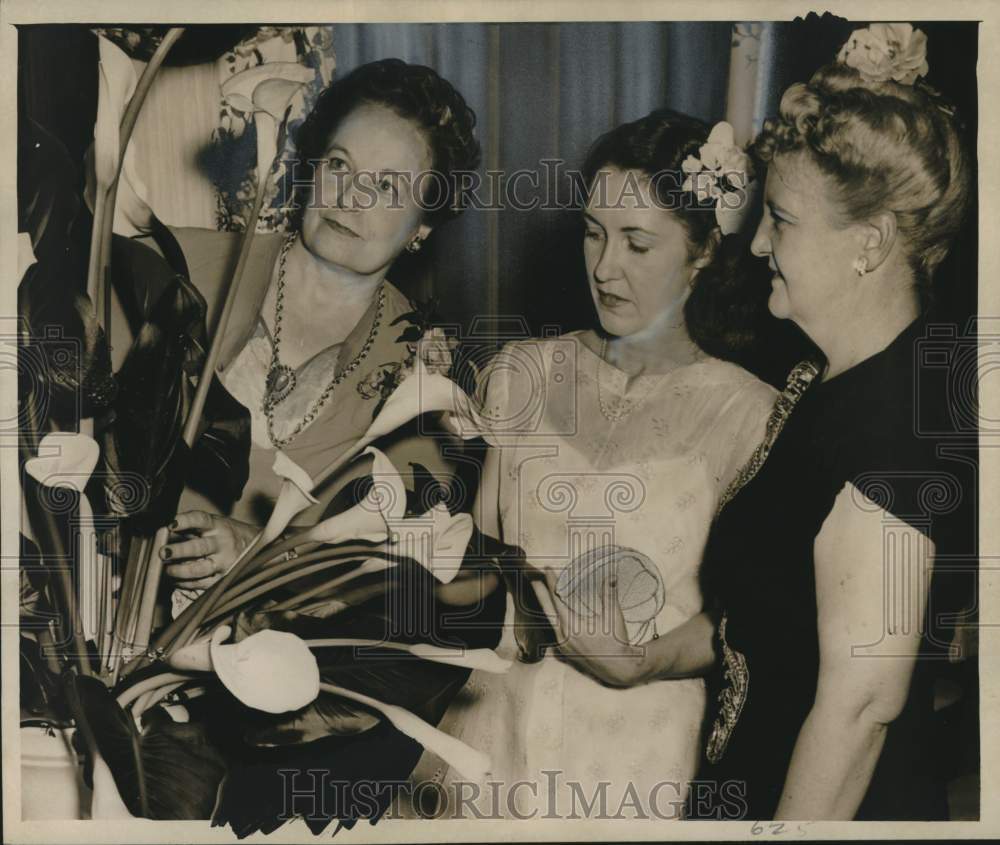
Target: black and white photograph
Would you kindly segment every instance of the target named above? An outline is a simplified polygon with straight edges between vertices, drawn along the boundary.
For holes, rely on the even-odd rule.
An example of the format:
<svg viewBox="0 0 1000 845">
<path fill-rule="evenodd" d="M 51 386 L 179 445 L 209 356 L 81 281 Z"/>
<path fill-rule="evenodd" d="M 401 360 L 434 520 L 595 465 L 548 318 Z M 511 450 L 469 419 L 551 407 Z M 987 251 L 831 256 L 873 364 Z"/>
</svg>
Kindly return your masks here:
<svg viewBox="0 0 1000 845">
<path fill-rule="evenodd" d="M 278 2 L 152 4 L 0 1 L 3 86 L 0 348 L 0 462 L 2 466 L 3 839 L 12 843 L 598 841 L 979 838 L 999 834 L 996 631 L 998 348 L 996 100 L 1000 14 L 987 2 L 676 3 Z"/>
</svg>

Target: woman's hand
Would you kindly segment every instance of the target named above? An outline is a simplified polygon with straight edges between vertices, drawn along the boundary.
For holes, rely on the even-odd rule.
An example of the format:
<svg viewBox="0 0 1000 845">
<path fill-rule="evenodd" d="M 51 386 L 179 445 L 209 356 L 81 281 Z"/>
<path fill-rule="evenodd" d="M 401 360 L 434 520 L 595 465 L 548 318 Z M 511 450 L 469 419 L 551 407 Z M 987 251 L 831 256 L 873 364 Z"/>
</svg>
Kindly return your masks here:
<svg viewBox="0 0 1000 845">
<path fill-rule="evenodd" d="M 607 685 L 621 687 L 633 686 L 643 681 L 645 672 L 644 649 L 630 644 L 623 613 L 617 598 L 616 578 L 612 576 L 605 579 L 601 612 L 592 617 L 586 618 L 575 613 L 555 593 L 557 574 L 552 568 L 544 571 L 544 581 L 535 581 L 541 603 L 551 617 L 553 613 L 558 621 L 556 629 L 559 642 L 557 647 L 560 653 L 581 669 Z"/>
<path fill-rule="evenodd" d="M 177 586 L 187 589 L 205 589 L 211 586 L 228 571 L 241 553 L 252 541 L 259 530 L 257 526 L 202 511 L 190 511 L 179 514 L 171 527 L 170 542 L 161 549 L 160 556 L 166 562 L 165 573 L 178 581 Z"/>
</svg>

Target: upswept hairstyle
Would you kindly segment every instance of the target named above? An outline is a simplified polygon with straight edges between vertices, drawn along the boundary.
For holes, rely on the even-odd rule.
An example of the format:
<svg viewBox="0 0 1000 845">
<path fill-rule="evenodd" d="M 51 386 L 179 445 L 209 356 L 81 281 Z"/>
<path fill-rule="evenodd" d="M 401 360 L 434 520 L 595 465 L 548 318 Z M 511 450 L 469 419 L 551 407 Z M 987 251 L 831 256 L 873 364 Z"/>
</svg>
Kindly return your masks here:
<svg viewBox="0 0 1000 845">
<path fill-rule="evenodd" d="M 855 69 L 837 61 L 818 70 L 808 82 L 789 86 L 780 101 L 780 117 L 766 122 L 754 145 L 755 156 L 767 164 L 777 155 L 800 153 L 807 155 L 826 177 L 846 223 L 859 221 L 882 210 L 893 211 L 924 306 L 930 302 L 932 274 L 947 253 L 966 213 L 969 183 L 969 167 L 954 110 L 927 84 L 905 85 L 894 81 L 870 82 Z"/>
<path fill-rule="evenodd" d="M 708 127 L 700 120 L 669 109 L 659 109 L 636 121 L 620 125 L 599 138 L 591 147 L 581 171 L 588 195 L 594 190 L 598 171 L 610 167 L 625 171 L 636 171 L 650 178 L 655 202 L 676 216 L 686 231 L 690 259 L 709 254 L 711 259 L 695 276 L 692 290 L 685 304 L 685 323 L 691 337 L 708 355 L 737 361 L 755 343 L 765 308 L 766 297 L 760 284 L 753 284 L 753 280 L 762 278 L 744 239 L 736 235 L 721 236 L 715 214 L 715 199 L 699 201 L 693 192 L 681 190 L 685 175 L 681 166 L 688 156 L 697 156 L 709 133 Z"/>
<path fill-rule="evenodd" d="M 345 76 L 336 80 L 321 93 L 314 107 L 298 129 L 296 141 L 301 173 L 311 182 L 313 175 L 313 161 L 323 159 L 330 137 L 344 118 L 357 107 L 364 104 L 383 105 L 422 129 L 432 154 L 432 169 L 440 175 L 431 180 L 433 195 L 423 216 L 428 224 L 435 225 L 464 211 L 468 186 L 458 174 L 475 170 L 480 163 L 480 146 L 475 134 L 476 115 L 456 89 L 428 66 L 408 64 L 399 59 L 385 59 L 360 66 Z"/>
</svg>

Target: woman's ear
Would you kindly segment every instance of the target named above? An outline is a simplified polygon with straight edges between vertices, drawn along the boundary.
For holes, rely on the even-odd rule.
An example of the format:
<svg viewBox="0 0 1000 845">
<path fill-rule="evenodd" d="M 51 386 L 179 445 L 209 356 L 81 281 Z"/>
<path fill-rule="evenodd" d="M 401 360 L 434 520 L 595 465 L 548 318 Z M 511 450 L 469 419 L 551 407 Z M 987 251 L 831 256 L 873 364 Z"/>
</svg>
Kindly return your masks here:
<svg viewBox="0 0 1000 845">
<path fill-rule="evenodd" d="M 898 231 L 896 218 L 894 213 L 890 211 L 883 211 L 870 218 L 865 225 L 865 236 L 861 256 L 865 258 L 868 272 L 873 271 L 883 263 L 891 252 L 896 240 Z"/>
<path fill-rule="evenodd" d="M 713 261 L 720 244 L 722 236 L 721 229 L 715 226 L 701 251 L 701 253 L 693 263 L 693 267 L 698 270 L 702 269 Z"/>
</svg>

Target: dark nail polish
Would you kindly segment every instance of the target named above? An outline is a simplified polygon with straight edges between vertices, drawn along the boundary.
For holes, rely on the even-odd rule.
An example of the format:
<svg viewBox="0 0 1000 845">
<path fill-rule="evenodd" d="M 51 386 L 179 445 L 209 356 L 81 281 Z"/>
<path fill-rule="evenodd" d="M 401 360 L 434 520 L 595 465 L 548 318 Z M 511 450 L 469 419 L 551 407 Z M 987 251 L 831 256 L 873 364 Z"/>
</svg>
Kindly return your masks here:
<svg viewBox="0 0 1000 845">
<path fill-rule="evenodd" d="M 172 552 L 170 548 L 166 547 L 163 547 L 160 552 L 161 559 L 166 560 L 172 558 Z"/>
<path fill-rule="evenodd" d="M 176 520 L 172 522 L 171 522 L 169 526 L 168 526 L 170 530 L 176 530 L 178 525 L 177 521 Z"/>
</svg>

